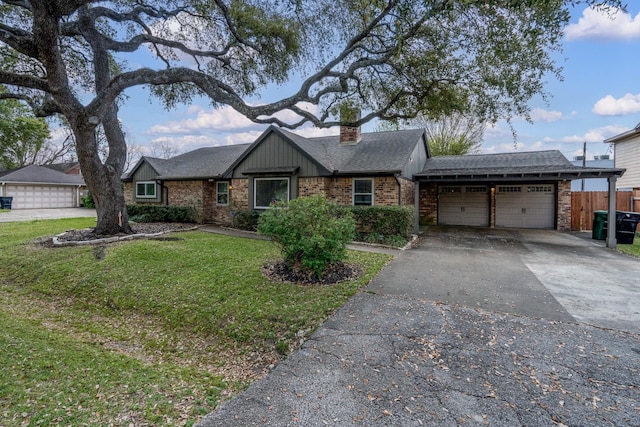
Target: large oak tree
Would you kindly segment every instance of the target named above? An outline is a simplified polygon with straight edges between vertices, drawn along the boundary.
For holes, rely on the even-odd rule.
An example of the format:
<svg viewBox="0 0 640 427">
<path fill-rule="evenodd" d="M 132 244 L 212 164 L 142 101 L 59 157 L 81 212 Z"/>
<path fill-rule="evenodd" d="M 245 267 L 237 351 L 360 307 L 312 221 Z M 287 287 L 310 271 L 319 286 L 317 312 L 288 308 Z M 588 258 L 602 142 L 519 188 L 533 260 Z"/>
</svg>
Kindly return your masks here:
<svg viewBox="0 0 640 427">
<path fill-rule="evenodd" d="M 0 96 L 24 100 L 41 116 L 60 114 L 66 118 L 75 136 L 77 154 L 86 182 L 96 201 L 98 214 L 96 233 L 130 232 L 120 180 L 126 158 L 126 143 L 117 114 L 128 88 L 144 84 L 169 107 L 201 95 L 209 98 L 214 106 L 228 105 L 255 122 L 268 123 L 294 128 L 308 122 L 323 127 L 339 124 L 336 113 L 345 102 L 365 112 L 354 126 L 378 117 L 384 119 L 413 117 L 418 111 L 428 111 L 431 117 L 464 109 L 487 121 L 527 113 L 530 97 L 543 92 L 543 79 L 560 71 L 552 56 L 561 46 L 562 31 L 569 18 L 570 0 L 221 0 L 0 0 L 0 81 L 11 91 Z M 257 104 L 255 99 L 267 85 L 285 83 L 294 76 L 300 83 L 297 90 L 273 102 Z M 96 139 L 96 127 L 102 126 L 109 147 L 107 159 L 101 160 Z M 153 65 L 138 68 L 124 61 L 133 54 L 153 58 Z M 275 113 L 287 111 L 298 114 L 292 121 L 286 122 Z M 318 108 L 302 108 L 310 103 Z"/>
</svg>

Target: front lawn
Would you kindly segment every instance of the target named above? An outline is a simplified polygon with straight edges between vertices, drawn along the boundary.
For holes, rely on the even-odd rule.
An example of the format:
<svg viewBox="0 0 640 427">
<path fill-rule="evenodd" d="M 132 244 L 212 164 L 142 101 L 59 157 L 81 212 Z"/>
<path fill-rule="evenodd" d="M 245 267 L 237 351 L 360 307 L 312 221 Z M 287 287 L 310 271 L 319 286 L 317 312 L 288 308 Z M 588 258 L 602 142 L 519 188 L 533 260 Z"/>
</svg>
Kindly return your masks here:
<svg viewBox="0 0 640 427">
<path fill-rule="evenodd" d="M 277 248 L 270 242 L 236 238 L 200 232 L 175 233 L 164 240 L 144 240 L 99 246 L 52 248 L 38 243 L 38 238 L 70 229 L 91 226 L 95 219 L 82 219 L 0 224 L 0 378 L 0 425 L 79 425 L 83 424 L 126 425 L 190 425 L 215 408 L 219 401 L 235 394 L 260 377 L 306 337 L 374 275 L 390 258 L 385 255 L 349 251 L 348 262 L 360 264 L 364 273 L 358 280 L 330 286 L 303 286 L 270 282 L 260 272 L 262 264 L 280 257 Z"/>
<path fill-rule="evenodd" d="M 618 244 L 616 247 L 619 251 L 625 253 L 638 257 L 640 257 L 640 233 L 636 233 L 634 240 L 632 245 L 626 244 Z"/>
</svg>

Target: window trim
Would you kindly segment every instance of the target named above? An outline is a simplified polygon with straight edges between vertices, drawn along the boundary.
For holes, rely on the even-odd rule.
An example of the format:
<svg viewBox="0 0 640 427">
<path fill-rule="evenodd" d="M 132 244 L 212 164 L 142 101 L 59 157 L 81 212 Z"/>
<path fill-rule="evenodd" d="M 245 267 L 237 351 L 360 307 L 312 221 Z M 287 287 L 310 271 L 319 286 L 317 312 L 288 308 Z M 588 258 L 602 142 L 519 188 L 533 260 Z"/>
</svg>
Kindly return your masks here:
<svg viewBox="0 0 640 427">
<path fill-rule="evenodd" d="M 217 181 L 216 184 L 216 205 L 219 206 L 228 206 L 229 204 L 230 186 L 229 181 Z M 219 198 L 219 196 L 225 194 L 227 197 L 227 202 L 225 203 L 220 203 Z M 221 184 L 226 184 L 226 192 L 220 192 L 220 188 L 219 185 Z"/>
<path fill-rule="evenodd" d="M 278 177 L 253 177 L 253 209 L 267 209 L 271 206 L 257 206 L 257 187 L 256 183 L 259 181 L 278 181 L 287 180 L 287 198 L 285 202 L 288 203 L 291 197 L 290 191 L 291 191 L 291 177 L 276 176 Z"/>
<path fill-rule="evenodd" d="M 375 202 L 375 178 L 352 178 L 352 206 L 374 206 Z M 371 181 L 371 193 L 356 193 L 356 181 Z M 371 205 L 362 205 L 364 204 L 356 205 L 355 203 L 356 195 L 371 195 Z"/>
<path fill-rule="evenodd" d="M 135 190 L 135 195 L 136 199 L 156 199 L 157 197 L 157 189 L 158 185 L 156 181 L 136 181 Z M 154 194 L 152 195 L 146 195 L 147 185 L 152 184 L 153 184 L 154 188 Z M 145 192 L 146 193 L 142 195 L 138 193 L 138 187 L 140 184 L 144 184 Z"/>
</svg>

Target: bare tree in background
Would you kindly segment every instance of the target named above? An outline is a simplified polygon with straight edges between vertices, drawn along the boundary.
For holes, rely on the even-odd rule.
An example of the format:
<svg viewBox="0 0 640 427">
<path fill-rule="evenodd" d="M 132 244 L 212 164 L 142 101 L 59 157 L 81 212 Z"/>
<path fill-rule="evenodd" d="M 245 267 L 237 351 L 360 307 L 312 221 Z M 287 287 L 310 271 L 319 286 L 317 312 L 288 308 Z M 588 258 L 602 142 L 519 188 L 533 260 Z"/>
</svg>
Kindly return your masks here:
<svg viewBox="0 0 640 427">
<path fill-rule="evenodd" d="M 164 159 L 168 159 L 182 153 L 177 147 L 171 143 L 167 141 L 156 141 L 151 144 L 151 157 L 159 158 Z"/>
<path fill-rule="evenodd" d="M 484 134 L 486 128 L 486 124 L 477 118 L 467 116 L 461 113 L 455 113 L 437 120 L 428 120 L 423 115 L 413 120 L 414 124 L 425 129 L 427 136 L 431 155 L 435 156 L 456 155 L 475 154 L 479 153 Z"/>
</svg>

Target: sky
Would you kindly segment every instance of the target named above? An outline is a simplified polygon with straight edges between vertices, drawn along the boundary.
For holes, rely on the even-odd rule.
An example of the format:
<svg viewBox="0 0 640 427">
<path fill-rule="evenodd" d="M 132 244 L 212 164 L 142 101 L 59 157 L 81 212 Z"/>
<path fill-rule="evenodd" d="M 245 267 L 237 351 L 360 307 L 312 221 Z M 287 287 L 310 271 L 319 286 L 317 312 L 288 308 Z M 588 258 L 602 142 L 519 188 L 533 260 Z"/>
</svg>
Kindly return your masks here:
<svg viewBox="0 0 640 427">
<path fill-rule="evenodd" d="M 573 10 L 570 24 L 565 29 L 564 50 L 557 58 L 563 69 L 563 82 L 549 76 L 544 89 L 552 96 L 546 102 L 537 97 L 531 103 L 533 124 L 517 118 L 512 122 L 518 136 L 515 141 L 509 126 L 503 121 L 487 129 L 481 148 L 481 153 L 495 153 L 519 151 L 559 150 L 570 160 L 582 154 L 583 142 L 587 142 L 587 159 L 595 155 L 612 154 L 604 140 L 633 128 L 640 122 L 640 2 L 632 1 L 625 12 L 619 11 L 613 17 L 583 6 Z M 228 107 L 212 109 L 204 99 L 187 106 L 181 106 L 166 112 L 157 101 L 151 102 L 148 94 L 140 88 L 127 93 L 129 98 L 119 112 L 129 143 L 139 147 L 142 154 L 152 155 L 151 146 L 173 145 L 176 154 L 202 147 L 252 142 L 266 129 L 265 125 L 254 124 Z M 319 130 L 308 126 L 294 131 L 299 134 L 310 137 L 337 133 L 337 129 Z M 286 90 L 287 86 L 266 91 L 261 99 L 265 101 L 275 100 Z M 364 132 L 375 130 L 377 123 L 369 123 L 362 128 Z M 135 64 L 136 58 L 128 58 L 129 62 Z M 292 88 L 296 82 L 290 82 Z"/>
</svg>

